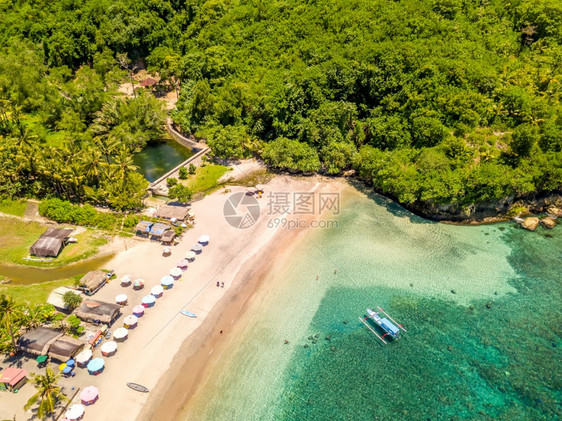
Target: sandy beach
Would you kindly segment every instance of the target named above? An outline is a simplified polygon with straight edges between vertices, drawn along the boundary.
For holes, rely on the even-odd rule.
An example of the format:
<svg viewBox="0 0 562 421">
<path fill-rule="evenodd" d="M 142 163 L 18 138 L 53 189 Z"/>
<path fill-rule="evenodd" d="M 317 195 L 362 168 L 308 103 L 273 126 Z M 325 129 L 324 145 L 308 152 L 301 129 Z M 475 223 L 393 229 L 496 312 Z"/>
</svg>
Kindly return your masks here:
<svg viewBox="0 0 562 421">
<path fill-rule="evenodd" d="M 123 240 L 125 249 L 104 266 L 116 272 L 117 278 L 97 293 L 93 298 L 114 303 L 116 295 L 126 293 L 130 299 L 112 328 L 122 327 L 124 317 L 132 313 L 133 308 L 178 263 L 203 234 L 210 235 L 210 242 L 170 290 L 165 291 L 154 307 L 147 309 L 136 329 L 130 331 L 128 340 L 120 344 L 116 355 L 105 359 L 107 368 L 100 376 L 90 376 L 82 368 L 71 383 L 75 388 L 96 385 L 100 390 L 100 399 L 96 404 L 87 407 L 84 420 L 116 419 L 123 420 L 173 419 L 195 386 L 221 337 L 226 336 L 249 298 L 279 252 L 292 246 L 302 230 L 271 225 L 268 210 L 272 200 L 267 198 L 269 192 L 295 193 L 300 192 L 337 191 L 341 183 L 321 183 L 315 178 L 298 179 L 279 175 L 268 183 L 264 196 L 257 200 L 261 214 L 253 226 L 243 229 L 233 227 L 224 219 L 223 210 L 225 202 L 231 194 L 248 191 L 242 187 L 230 187 L 230 192 L 218 191 L 193 204 L 196 220 L 194 228 L 185 232 L 179 244 L 172 248 L 172 255 L 166 258 L 162 254 L 163 246 L 156 242 Z M 126 274 L 145 280 L 145 289 L 138 291 L 121 287 L 118 280 Z M 126 382 L 140 383 L 151 390 L 147 395 L 127 388 Z M 187 318 L 178 312 L 184 308 L 199 315 L 196 319 Z M 101 357 L 99 346 L 94 352 L 94 357 Z M 316 217 L 311 215 L 298 219 L 304 220 Z M 26 388 L 31 394 L 33 387 L 29 384 Z M 76 396 L 72 403 L 79 402 Z M 217 282 L 225 285 L 217 287 Z"/>
</svg>

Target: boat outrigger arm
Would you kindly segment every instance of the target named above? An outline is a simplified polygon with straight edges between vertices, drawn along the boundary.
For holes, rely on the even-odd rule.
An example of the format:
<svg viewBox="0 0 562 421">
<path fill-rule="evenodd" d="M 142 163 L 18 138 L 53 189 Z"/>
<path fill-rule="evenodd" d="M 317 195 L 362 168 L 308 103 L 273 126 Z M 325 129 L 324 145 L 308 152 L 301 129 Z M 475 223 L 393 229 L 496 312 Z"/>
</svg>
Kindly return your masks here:
<svg viewBox="0 0 562 421">
<path fill-rule="evenodd" d="M 383 313 L 387 318 L 381 318 L 378 313 L 370 309 L 367 309 L 367 316 L 363 318 L 359 317 L 360 321 L 379 339 L 384 343 L 387 344 L 385 338 L 387 335 L 395 340 L 400 339 L 400 330 L 407 331 L 404 327 L 393 319 L 381 308 L 377 307 L 381 313 Z M 382 336 L 377 333 L 367 322 L 367 319 L 371 319 L 375 323 L 385 332 Z"/>
</svg>

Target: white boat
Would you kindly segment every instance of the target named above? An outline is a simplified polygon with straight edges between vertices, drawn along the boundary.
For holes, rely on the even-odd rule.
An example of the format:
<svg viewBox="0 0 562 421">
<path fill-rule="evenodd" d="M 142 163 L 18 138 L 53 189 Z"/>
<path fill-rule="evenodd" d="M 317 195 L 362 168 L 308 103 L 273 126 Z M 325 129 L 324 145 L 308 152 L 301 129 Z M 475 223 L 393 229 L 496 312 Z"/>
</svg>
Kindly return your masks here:
<svg viewBox="0 0 562 421">
<path fill-rule="evenodd" d="M 181 310 L 180 313 L 188 317 L 195 318 L 197 317 L 197 314 L 184 310 Z"/>
</svg>

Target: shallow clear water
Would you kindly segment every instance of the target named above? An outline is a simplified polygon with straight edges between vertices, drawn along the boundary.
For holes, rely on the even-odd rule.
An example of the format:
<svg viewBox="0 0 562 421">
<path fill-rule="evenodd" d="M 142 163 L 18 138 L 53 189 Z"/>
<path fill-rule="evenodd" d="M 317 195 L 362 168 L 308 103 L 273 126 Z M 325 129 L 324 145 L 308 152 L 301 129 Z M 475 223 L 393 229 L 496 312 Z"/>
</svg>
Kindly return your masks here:
<svg viewBox="0 0 562 421">
<path fill-rule="evenodd" d="M 143 150 L 134 156 L 134 164 L 139 167 L 139 172 L 144 175 L 148 181 L 153 182 L 170 170 L 193 155 L 191 150 L 173 141 L 168 141 L 164 142 L 148 144 Z"/>
<path fill-rule="evenodd" d="M 184 419 L 234 420 L 370 420 L 377 419 L 431 420 L 452 419 L 552 420 L 561 417 L 561 297 L 562 227 L 549 231 L 542 228 L 532 234 L 509 223 L 475 227 L 460 227 L 428 222 L 379 197 L 348 191 L 343 201 L 338 229 L 315 231 L 292 254 L 279 261 L 268 281 L 271 286 L 251 303 L 226 349 L 218 357 L 218 363 L 191 403 Z M 379 305 L 408 329 L 402 340 L 385 346 L 357 320 L 368 307 Z"/>
</svg>

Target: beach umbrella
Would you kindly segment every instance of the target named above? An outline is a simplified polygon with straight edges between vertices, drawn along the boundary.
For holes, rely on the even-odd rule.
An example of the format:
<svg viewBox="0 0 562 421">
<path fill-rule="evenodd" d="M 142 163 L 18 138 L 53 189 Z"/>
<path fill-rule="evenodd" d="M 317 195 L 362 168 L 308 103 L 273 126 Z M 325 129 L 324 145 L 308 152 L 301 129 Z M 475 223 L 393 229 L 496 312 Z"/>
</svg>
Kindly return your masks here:
<svg viewBox="0 0 562 421">
<path fill-rule="evenodd" d="M 67 367 L 66 363 L 63 363 L 59 365 L 59 370 L 62 371 Z"/>
<path fill-rule="evenodd" d="M 78 420 L 84 415 L 85 411 L 85 409 L 83 405 L 79 404 L 74 404 L 66 411 L 65 416 L 67 420 L 72 421 Z"/>
<path fill-rule="evenodd" d="M 113 334 L 113 338 L 117 341 L 123 341 L 127 339 L 129 331 L 126 329 L 121 327 L 116 329 Z"/>
<path fill-rule="evenodd" d="M 170 255 L 171 253 L 171 249 L 169 247 L 165 247 L 163 251 L 163 255 L 166 256 Z"/>
<path fill-rule="evenodd" d="M 73 369 L 73 367 L 67 366 L 66 366 L 62 371 L 63 374 L 67 375 L 71 373 Z"/>
<path fill-rule="evenodd" d="M 129 315 L 124 318 L 124 327 L 128 328 L 129 329 L 133 329 L 137 326 L 138 320 L 139 319 L 135 316 L 133 315 Z"/>
<path fill-rule="evenodd" d="M 127 303 L 128 298 L 126 294 L 118 294 L 115 299 L 117 304 L 122 305 L 126 305 Z"/>
<path fill-rule="evenodd" d="M 130 275 L 124 275 L 121 279 L 121 286 L 129 286 L 131 284 L 132 278 Z"/>
<path fill-rule="evenodd" d="M 137 317 L 142 317 L 144 314 L 144 308 L 142 305 L 138 305 L 133 308 L 133 314 Z"/>
<path fill-rule="evenodd" d="M 48 358 L 48 355 L 41 355 L 36 358 L 36 362 L 40 364 L 45 362 Z"/>
<path fill-rule="evenodd" d="M 164 289 L 168 289 L 172 287 L 174 283 L 174 278 L 170 276 L 166 276 L 161 279 L 161 284 Z M 181 270 L 180 271 L 181 273 Z"/>
<path fill-rule="evenodd" d="M 91 349 L 85 349 L 77 355 L 76 355 L 75 359 L 77 363 L 77 365 L 81 367 L 85 367 L 92 357 L 93 354 Z"/>
<path fill-rule="evenodd" d="M 74 359 L 69 359 L 66 363 L 67 366 L 70 367 L 74 367 L 75 363 Z"/>
<path fill-rule="evenodd" d="M 209 243 L 210 239 L 209 235 L 203 235 L 199 237 L 198 243 L 202 244 L 203 245 L 207 245 Z"/>
<path fill-rule="evenodd" d="M 98 400 L 99 396 L 99 392 L 97 387 L 93 386 L 88 386 L 83 389 L 80 394 L 81 403 L 84 405 L 89 405 L 93 404 Z"/>
<path fill-rule="evenodd" d="M 191 250 L 195 252 L 196 254 L 201 252 L 203 250 L 203 246 L 201 244 L 197 243 L 198 244 L 193 245 L 191 249 Z"/>
<path fill-rule="evenodd" d="M 179 267 L 175 267 L 170 270 L 170 275 L 176 278 L 180 277 L 182 275 L 182 271 Z"/>
<path fill-rule="evenodd" d="M 184 259 L 179 262 L 178 261 L 177 267 L 185 270 L 186 268 L 187 270 L 188 264 L 189 262 L 185 259 Z"/>
<path fill-rule="evenodd" d="M 187 213 L 188 216 L 191 217 L 195 217 L 195 212 L 191 209 L 189 209 Z"/>
<path fill-rule="evenodd" d="M 105 365 L 105 361 L 101 358 L 94 358 L 88 363 L 87 368 L 90 374 L 96 375 L 98 374 L 104 369 Z"/>
<path fill-rule="evenodd" d="M 189 261 L 191 261 L 195 259 L 196 255 L 197 254 L 193 251 L 188 251 L 185 256 L 185 260 L 186 259 Z"/>
<path fill-rule="evenodd" d="M 109 341 L 104 343 L 101 347 L 101 351 L 104 356 L 110 356 L 114 354 L 117 350 L 117 343 L 114 341 Z"/>
<path fill-rule="evenodd" d="M 136 279 L 133 284 L 133 289 L 135 290 L 139 290 L 143 288 L 144 288 L 144 280 L 142 279 Z"/>
<path fill-rule="evenodd" d="M 151 289 L 151 293 L 154 297 L 159 298 L 162 296 L 163 292 L 163 287 L 160 285 L 156 285 Z"/>
<path fill-rule="evenodd" d="M 151 295 L 148 295 L 142 298 L 142 305 L 146 308 L 154 306 L 155 302 L 155 297 Z"/>
</svg>

